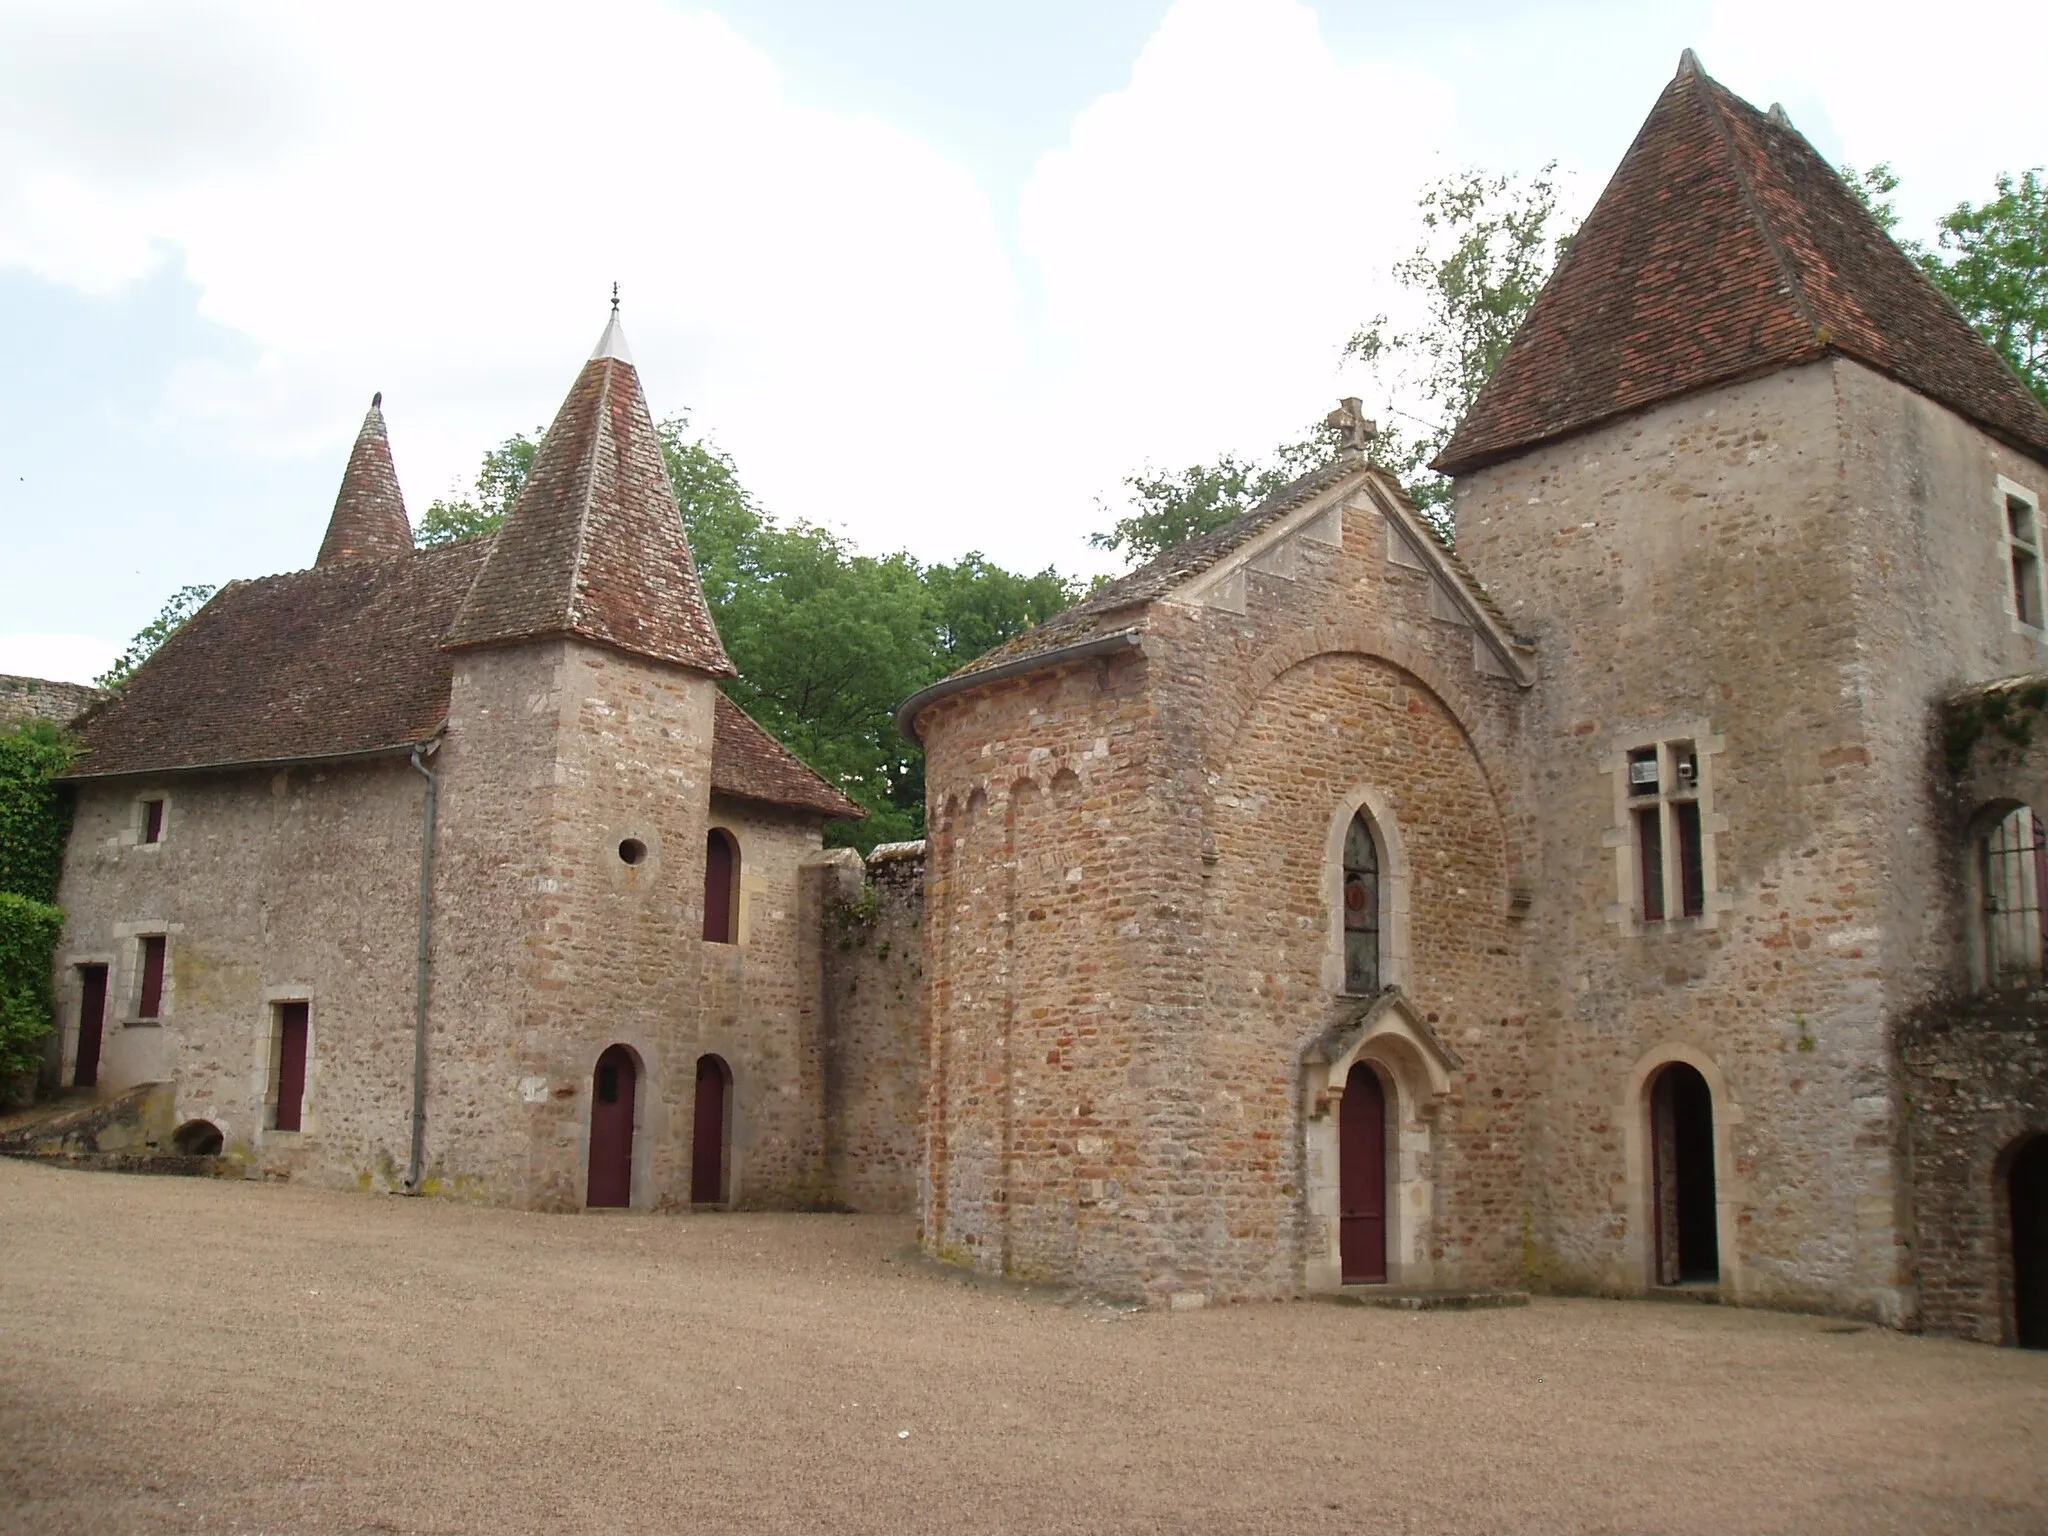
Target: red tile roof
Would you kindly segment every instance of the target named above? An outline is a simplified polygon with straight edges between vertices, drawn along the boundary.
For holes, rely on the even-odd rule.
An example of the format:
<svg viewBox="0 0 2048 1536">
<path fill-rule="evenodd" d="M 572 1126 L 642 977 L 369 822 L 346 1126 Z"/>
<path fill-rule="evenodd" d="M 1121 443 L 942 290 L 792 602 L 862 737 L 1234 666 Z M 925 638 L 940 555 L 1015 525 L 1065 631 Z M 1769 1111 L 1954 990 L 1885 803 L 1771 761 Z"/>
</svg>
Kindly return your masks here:
<svg viewBox="0 0 2048 1536">
<path fill-rule="evenodd" d="M 1698 71 L 1688 53 L 1490 379 L 1433 467 L 1460 475 L 1535 445 L 1697 389 L 1839 352 L 1941 403 L 2022 452 L 2048 460 L 2048 411 L 1875 222 L 1824 159 L 1780 116 L 1766 116 Z"/>
<path fill-rule="evenodd" d="M 316 564 L 322 566 L 359 558 L 380 558 L 411 553 L 414 540 L 392 461 L 379 394 L 374 396 L 352 451 Z"/>
<path fill-rule="evenodd" d="M 862 819 L 868 812 L 836 789 L 787 750 L 721 691 L 716 700 L 711 788 L 717 793 L 815 812 L 833 819 Z"/>
<path fill-rule="evenodd" d="M 633 364 L 600 343 L 601 354 L 588 361 L 539 447 L 532 469 L 447 637 L 451 647 L 483 645 L 555 635 L 576 635 L 637 655 L 697 668 L 718 677 L 734 675 L 703 596 L 652 420 Z"/>
</svg>

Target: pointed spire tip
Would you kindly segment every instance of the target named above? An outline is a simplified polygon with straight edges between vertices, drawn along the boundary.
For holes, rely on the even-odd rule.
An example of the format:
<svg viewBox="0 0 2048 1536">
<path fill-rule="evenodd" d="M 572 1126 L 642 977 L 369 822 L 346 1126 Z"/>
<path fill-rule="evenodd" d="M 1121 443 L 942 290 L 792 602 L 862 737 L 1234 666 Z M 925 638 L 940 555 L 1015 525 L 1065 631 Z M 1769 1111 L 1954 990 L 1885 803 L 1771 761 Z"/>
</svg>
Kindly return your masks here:
<svg viewBox="0 0 2048 1536">
<path fill-rule="evenodd" d="M 590 355 L 590 360 L 613 359 L 631 365 L 633 360 L 625 340 L 620 319 L 619 285 L 614 281 L 611 303 L 611 312 L 597 344 Z"/>
<path fill-rule="evenodd" d="M 1678 76 L 1697 75 L 1703 72 L 1696 54 L 1692 48 L 1688 47 L 1682 50 L 1677 72 Z"/>
<path fill-rule="evenodd" d="M 381 410 L 382 395 L 381 390 L 374 393 L 371 404 L 371 410 Z"/>
</svg>

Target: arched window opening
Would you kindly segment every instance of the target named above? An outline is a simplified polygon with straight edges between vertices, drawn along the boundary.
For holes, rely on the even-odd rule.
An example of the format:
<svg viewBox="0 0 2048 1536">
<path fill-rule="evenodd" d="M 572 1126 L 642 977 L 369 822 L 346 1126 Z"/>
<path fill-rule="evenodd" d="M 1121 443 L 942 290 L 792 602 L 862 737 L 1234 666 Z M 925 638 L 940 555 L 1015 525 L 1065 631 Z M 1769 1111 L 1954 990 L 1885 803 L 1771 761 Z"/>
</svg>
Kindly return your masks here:
<svg viewBox="0 0 2048 1536">
<path fill-rule="evenodd" d="M 1986 977 L 1991 987 L 2038 983 L 2043 977 L 2044 923 L 2048 923 L 2048 831 L 2030 806 L 2018 806 L 2001 818 L 1988 832 L 1981 843 Z"/>
<path fill-rule="evenodd" d="M 180 1126 L 173 1134 L 173 1145 L 180 1154 L 200 1156 L 218 1156 L 223 1149 L 224 1139 L 221 1129 L 209 1120 L 191 1120 Z"/>
<path fill-rule="evenodd" d="M 2015 1342 L 2023 1348 L 2048 1350 L 2048 1136 L 2036 1136 L 2014 1156 L 2007 1179 L 2011 1226 L 2011 1251 L 2013 1263 Z"/>
<path fill-rule="evenodd" d="M 1380 943 L 1381 885 L 1378 846 L 1363 811 L 1355 815 L 1346 834 L 1343 856 L 1343 900 L 1345 992 L 1370 996 L 1381 989 L 1381 947 Z"/>
<path fill-rule="evenodd" d="M 730 1121 L 729 1107 L 731 1072 L 719 1056 L 707 1054 L 697 1061 L 694 1121 L 692 1144 L 691 1198 L 693 1204 L 716 1205 L 728 1202 L 729 1175 Z"/>
<path fill-rule="evenodd" d="M 731 834 L 721 828 L 712 828 L 707 835 L 705 874 L 703 938 L 709 942 L 731 944 L 737 942 L 741 862 L 739 848 Z"/>
<path fill-rule="evenodd" d="M 1720 1279 L 1712 1092 L 1703 1074 L 1684 1062 L 1673 1062 L 1657 1073 L 1650 1087 L 1656 1279 L 1659 1285 L 1714 1283 Z"/>
</svg>

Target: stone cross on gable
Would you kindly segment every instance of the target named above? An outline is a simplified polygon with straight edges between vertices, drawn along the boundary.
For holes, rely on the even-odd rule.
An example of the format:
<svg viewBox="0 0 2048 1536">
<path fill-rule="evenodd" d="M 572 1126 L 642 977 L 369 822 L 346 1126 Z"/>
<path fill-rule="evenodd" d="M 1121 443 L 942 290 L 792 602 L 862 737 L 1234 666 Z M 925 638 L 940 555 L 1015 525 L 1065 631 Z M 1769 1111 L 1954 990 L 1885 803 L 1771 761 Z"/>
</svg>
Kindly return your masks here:
<svg viewBox="0 0 2048 1536">
<path fill-rule="evenodd" d="M 1324 425 L 1340 433 L 1339 451 L 1362 454 L 1367 453 L 1376 435 L 1376 422 L 1363 416 L 1360 400 L 1356 397 L 1345 397 L 1325 419 Z"/>
</svg>

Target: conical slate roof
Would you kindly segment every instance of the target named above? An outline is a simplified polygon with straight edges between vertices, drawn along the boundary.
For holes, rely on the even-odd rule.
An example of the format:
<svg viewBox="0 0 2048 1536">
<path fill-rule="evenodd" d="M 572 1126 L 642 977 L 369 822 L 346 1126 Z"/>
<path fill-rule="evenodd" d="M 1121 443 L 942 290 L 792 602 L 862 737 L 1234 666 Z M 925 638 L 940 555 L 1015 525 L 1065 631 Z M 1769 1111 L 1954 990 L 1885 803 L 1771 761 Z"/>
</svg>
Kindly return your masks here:
<svg viewBox="0 0 2048 1536">
<path fill-rule="evenodd" d="M 356 558 L 379 558 L 412 553 L 414 542 L 390 451 L 379 393 L 374 396 L 349 458 L 331 518 L 315 566 L 325 566 Z"/>
<path fill-rule="evenodd" d="M 578 636 L 638 655 L 725 676 L 734 674 L 706 605 L 651 418 L 615 315 L 540 444 L 531 471 L 445 641 L 451 647 L 477 646 L 560 635 Z"/>
<path fill-rule="evenodd" d="M 2022 452 L 2048 460 L 2048 411 L 1889 237 L 1820 155 L 1777 110 L 1766 116 L 1705 75 L 1689 51 L 1486 386 L 1434 465 L 1444 473 L 1462 474 L 1529 447 L 1703 387 L 1840 352 L 1941 403 Z"/>
</svg>

